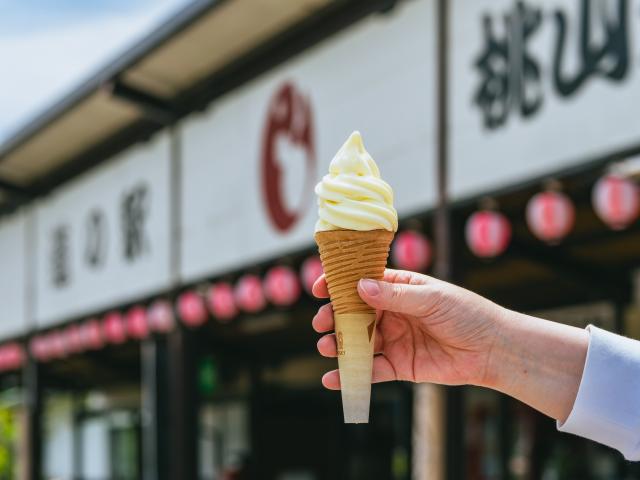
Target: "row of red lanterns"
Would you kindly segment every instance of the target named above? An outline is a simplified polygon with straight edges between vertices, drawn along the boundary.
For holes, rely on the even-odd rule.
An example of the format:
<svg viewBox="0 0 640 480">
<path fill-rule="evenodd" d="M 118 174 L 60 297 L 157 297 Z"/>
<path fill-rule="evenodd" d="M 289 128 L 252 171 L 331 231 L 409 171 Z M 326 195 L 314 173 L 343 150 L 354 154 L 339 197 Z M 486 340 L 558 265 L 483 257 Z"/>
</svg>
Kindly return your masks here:
<svg viewBox="0 0 640 480">
<path fill-rule="evenodd" d="M 226 282 L 218 282 L 207 288 L 204 295 L 195 290 L 186 291 L 179 295 L 175 304 L 175 312 L 185 325 L 196 328 L 206 322 L 210 314 L 223 323 L 230 321 L 241 312 L 252 313 L 258 312 L 267 306 L 267 301 L 277 306 L 288 306 L 296 302 L 301 292 L 301 283 L 309 293 L 315 280 L 322 274 L 322 267 L 318 256 L 313 256 L 304 261 L 300 274 L 300 282 L 295 271 L 287 266 L 275 266 L 268 271 L 263 282 L 258 275 L 250 274 L 243 275 L 234 286 Z M 175 324 L 174 307 L 168 300 L 157 300 L 148 307 L 137 305 L 132 307 L 124 313 L 113 311 L 105 314 L 102 320 L 95 318 L 37 335 L 31 339 L 29 347 L 34 358 L 44 362 L 87 351 L 100 349 L 108 344 L 115 345 L 122 344 L 129 340 L 140 340 L 146 338 L 151 332 L 165 333 L 173 329 Z M 0 371 L 2 356 L 2 347 L 0 347 Z"/>
<path fill-rule="evenodd" d="M 316 279 L 322 274 L 322 267 L 318 256 L 312 256 L 303 263 L 300 274 L 300 280 L 292 268 L 285 266 L 273 266 L 267 273 L 263 281 L 257 274 L 246 274 L 239 279 L 235 286 L 225 282 L 216 283 L 207 289 L 204 295 L 194 291 L 188 291 L 183 293 L 178 297 L 177 304 L 178 315 L 187 325 L 195 327 L 206 322 L 210 314 L 223 323 L 229 322 L 241 312 L 254 313 L 261 311 L 270 303 L 276 306 L 285 307 L 294 304 L 299 298 L 301 291 L 301 283 L 307 292 L 311 293 L 311 288 Z"/>
<path fill-rule="evenodd" d="M 598 180 L 594 186 L 592 193 L 592 202 L 595 213 L 606 225 L 615 230 L 625 229 L 635 221 L 640 213 L 640 188 L 634 182 L 610 173 Z M 567 195 L 555 189 L 549 189 L 533 196 L 529 201 L 526 208 L 526 221 L 530 230 L 537 238 L 550 244 L 557 244 L 569 234 L 575 224 L 575 206 Z M 505 251 L 509 244 L 511 236 L 511 226 L 506 217 L 499 212 L 492 209 L 484 209 L 471 215 L 467 222 L 465 232 L 467 244 L 472 252 L 478 257 L 489 258 L 499 255 Z"/>
<path fill-rule="evenodd" d="M 592 203 L 597 216 L 608 226 L 615 230 L 622 230 L 632 224 L 640 214 L 640 189 L 634 182 L 610 173 L 598 180 L 594 186 L 592 194 Z M 526 222 L 531 232 L 539 239 L 549 244 L 556 244 L 569 234 L 575 224 L 575 206 L 567 195 L 556 189 L 551 188 L 533 196 L 529 201 L 526 208 Z M 485 209 L 474 213 L 467 220 L 465 231 L 465 239 L 470 250 L 478 257 L 487 258 L 498 256 L 506 250 L 511 240 L 511 225 L 504 215 L 493 209 Z M 432 250 L 428 239 L 419 232 L 410 230 L 398 233 L 391 250 L 392 263 L 399 268 L 416 271 L 425 271 L 431 262 Z"/>
<path fill-rule="evenodd" d="M 157 300 L 147 308 L 140 305 L 133 306 L 125 314 L 115 311 L 105 314 L 102 319 L 93 318 L 55 330 L 36 335 L 30 340 L 29 347 L 31 353 L 36 360 L 45 362 L 51 360 L 65 358 L 71 355 L 89 351 L 100 350 L 108 344 L 115 345 L 121 344 L 129 340 L 140 340 L 147 337 L 151 332 L 165 332 L 173 328 L 173 310 L 170 302 L 163 300 Z"/>
</svg>

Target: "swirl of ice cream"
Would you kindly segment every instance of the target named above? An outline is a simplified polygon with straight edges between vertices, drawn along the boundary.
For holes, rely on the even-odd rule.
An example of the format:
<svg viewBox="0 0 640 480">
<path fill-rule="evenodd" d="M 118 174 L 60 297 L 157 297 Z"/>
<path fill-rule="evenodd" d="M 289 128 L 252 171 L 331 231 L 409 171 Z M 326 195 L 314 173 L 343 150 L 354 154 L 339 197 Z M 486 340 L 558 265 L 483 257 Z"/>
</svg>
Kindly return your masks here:
<svg viewBox="0 0 640 480">
<path fill-rule="evenodd" d="M 381 229 L 396 232 L 398 227 L 397 213 L 393 206 L 393 190 L 380 176 L 379 169 L 369 153 L 365 150 L 360 132 L 354 131 L 331 161 L 328 174 L 315 186 L 315 192 L 318 196 L 319 218 L 315 228 L 316 232 L 339 229 L 365 231 Z"/>
</svg>

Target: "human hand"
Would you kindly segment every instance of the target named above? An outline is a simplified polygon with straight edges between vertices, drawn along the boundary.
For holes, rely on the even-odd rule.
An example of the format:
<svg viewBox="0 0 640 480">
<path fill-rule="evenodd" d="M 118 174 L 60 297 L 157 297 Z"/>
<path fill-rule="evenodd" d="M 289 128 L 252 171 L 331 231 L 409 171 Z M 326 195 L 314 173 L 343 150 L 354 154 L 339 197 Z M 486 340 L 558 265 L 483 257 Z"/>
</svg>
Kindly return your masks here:
<svg viewBox="0 0 640 480">
<path fill-rule="evenodd" d="M 362 299 L 377 311 L 378 318 L 372 379 L 373 383 L 397 380 L 455 385 L 464 384 L 490 385 L 492 381 L 490 368 L 493 346 L 499 333 L 502 308 L 486 299 L 464 289 L 428 276 L 412 272 L 386 269 L 383 281 L 361 280 L 358 285 L 358 292 Z M 321 334 L 335 329 L 331 303 L 321 307 L 312 322 L 313 328 Z M 337 357 L 335 334 L 329 333 L 318 340 L 318 350 L 324 357 Z M 340 389 L 339 370 L 333 370 L 323 376 L 323 385 L 330 389 Z M 328 298 L 327 283 L 322 275 L 313 286 L 313 294 L 320 298 Z"/>
</svg>

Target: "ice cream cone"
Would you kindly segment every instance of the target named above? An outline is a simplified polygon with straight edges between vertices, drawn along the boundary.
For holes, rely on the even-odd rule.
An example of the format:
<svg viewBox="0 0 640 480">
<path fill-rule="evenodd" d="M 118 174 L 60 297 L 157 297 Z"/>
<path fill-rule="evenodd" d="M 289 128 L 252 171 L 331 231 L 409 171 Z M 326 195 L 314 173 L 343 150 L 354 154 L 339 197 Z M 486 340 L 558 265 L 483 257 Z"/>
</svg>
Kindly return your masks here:
<svg viewBox="0 0 640 480">
<path fill-rule="evenodd" d="M 390 244 L 394 236 L 394 232 L 383 230 L 361 231 L 345 230 L 316 231 L 315 238 L 318 245 L 327 282 L 334 313 L 344 417 L 345 423 L 368 423 L 371 388 L 371 382 L 376 319 L 375 310 L 368 306 L 360 297 L 357 291 L 358 281 L 362 278 L 382 279 L 385 270 Z"/>
</svg>

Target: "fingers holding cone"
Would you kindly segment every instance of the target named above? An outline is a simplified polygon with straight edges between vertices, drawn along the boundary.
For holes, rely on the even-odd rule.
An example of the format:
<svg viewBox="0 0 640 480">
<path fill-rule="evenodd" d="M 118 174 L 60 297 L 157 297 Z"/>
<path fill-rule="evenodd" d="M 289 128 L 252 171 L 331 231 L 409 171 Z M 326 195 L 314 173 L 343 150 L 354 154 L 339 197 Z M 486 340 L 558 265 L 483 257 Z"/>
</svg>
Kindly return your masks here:
<svg viewBox="0 0 640 480">
<path fill-rule="evenodd" d="M 402 270 L 386 269 L 382 280 L 389 283 L 406 284 L 413 284 L 413 285 L 426 283 L 429 277 L 419 274 Z M 329 294 L 325 276 L 323 273 L 315 282 L 312 288 L 313 295 L 318 298 L 329 298 Z"/>
<path fill-rule="evenodd" d="M 376 355 L 373 360 L 372 379 L 372 383 L 379 383 L 397 380 L 397 376 L 393 367 L 387 358 L 383 355 Z M 339 370 L 336 369 L 325 373 L 322 378 L 322 383 L 324 387 L 330 390 L 340 390 L 340 381 Z"/>
<path fill-rule="evenodd" d="M 334 330 L 334 324 L 333 311 L 330 303 L 324 305 L 320 307 L 317 313 L 314 317 L 312 321 L 312 326 L 315 331 L 319 333 L 323 333 Z"/>
<path fill-rule="evenodd" d="M 373 360 L 372 383 L 377 383 L 397 380 L 397 375 L 392 365 L 386 357 L 380 354 L 383 349 L 383 339 L 378 329 L 375 339 L 374 350 L 375 356 Z M 321 307 L 311 322 L 315 332 L 324 333 L 334 330 L 335 326 L 332 307 L 330 303 Z M 411 285 L 424 283 L 423 277 L 409 272 L 387 269 L 382 280 L 390 284 Z M 318 340 L 317 347 L 321 355 L 331 358 L 337 357 L 336 335 L 332 333 L 323 336 Z M 338 369 L 327 372 L 322 379 L 322 383 L 325 388 L 333 390 L 340 390 L 340 377 Z M 312 288 L 313 295 L 319 298 L 329 298 L 329 293 L 324 273 L 317 279 Z M 370 285 L 362 285 L 362 279 L 359 283 L 359 293 L 367 303 L 372 304 L 383 302 L 369 301 L 373 296 L 367 294 L 366 290 L 361 287 Z M 374 291 L 378 286 L 377 281 L 374 287 Z M 378 318 L 382 312 L 378 310 Z M 393 287 L 385 285 L 383 288 Z"/>
</svg>

